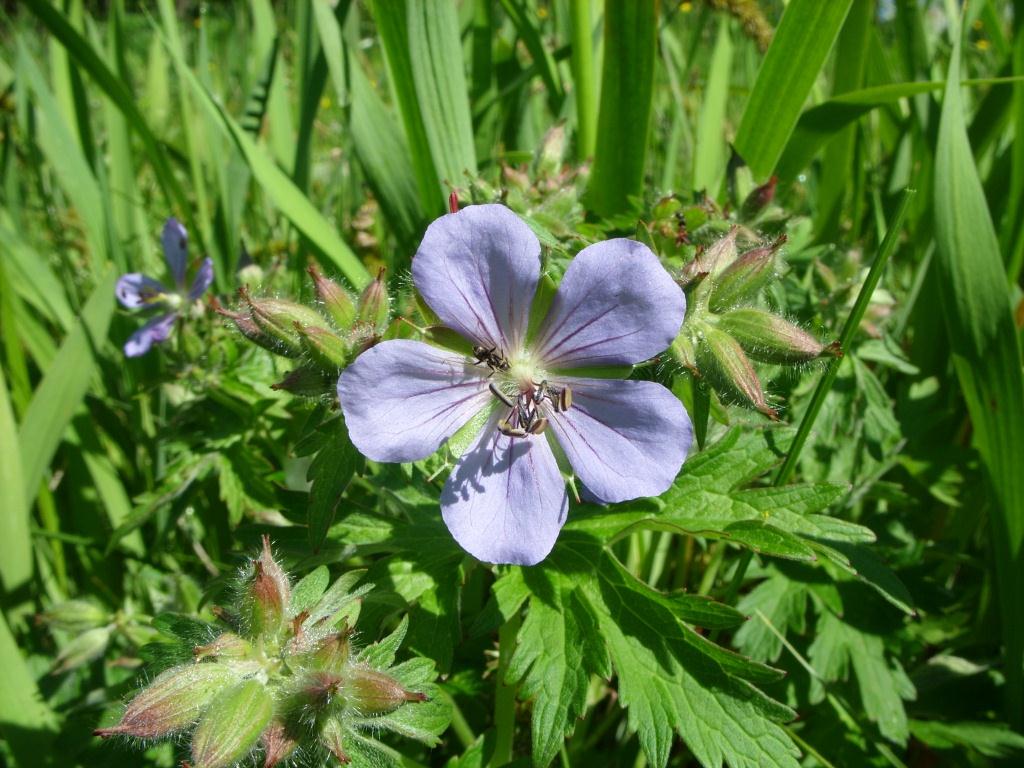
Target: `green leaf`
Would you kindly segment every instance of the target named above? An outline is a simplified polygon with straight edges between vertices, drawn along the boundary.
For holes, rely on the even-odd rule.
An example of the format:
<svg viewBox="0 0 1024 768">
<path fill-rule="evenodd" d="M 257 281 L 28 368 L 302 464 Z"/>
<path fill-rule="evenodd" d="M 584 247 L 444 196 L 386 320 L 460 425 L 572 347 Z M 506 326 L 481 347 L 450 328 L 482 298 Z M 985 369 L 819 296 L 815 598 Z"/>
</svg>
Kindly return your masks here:
<svg viewBox="0 0 1024 768">
<path fill-rule="evenodd" d="M 607 652 L 600 641 L 595 619 L 572 589 L 563 589 L 561 580 L 553 573 L 545 582 L 543 591 L 531 597 L 529 612 L 517 635 L 517 645 L 507 671 L 507 680 L 511 683 L 520 681 L 519 695 L 525 699 L 534 699 L 531 721 L 533 765 L 548 766 L 563 745 L 565 736 L 570 735 L 586 707 L 589 680 L 592 674 L 609 677 L 610 667 Z"/>
<path fill-rule="evenodd" d="M 1013 731 L 1006 724 L 981 721 L 968 721 L 946 722 L 935 720 L 911 720 L 909 724 L 911 734 L 919 741 L 935 749 L 949 749 L 955 747 L 960 747 L 994 758 L 1011 758 L 1016 754 L 1024 750 L 1024 736 Z"/>
<path fill-rule="evenodd" d="M 758 585 L 739 601 L 738 610 L 752 617 L 734 635 L 734 644 L 745 654 L 757 660 L 776 662 L 779 658 L 783 648 L 782 637 L 789 629 L 802 634 L 806 628 L 805 613 L 808 593 L 803 584 L 788 579 L 780 573 L 773 571 L 772 575 Z M 766 621 L 778 631 L 774 632 L 766 625 Z"/>
<path fill-rule="evenodd" d="M 361 455 L 350 440 L 344 419 L 340 416 L 321 428 L 327 435 L 326 442 L 313 459 L 306 477 L 311 483 L 308 522 L 310 543 L 314 552 L 319 551 L 333 522 L 341 497 L 363 460 Z"/>
<path fill-rule="evenodd" d="M 801 561 L 812 561 L 817 559 L 812 548 L 793 535 L 759 520 L 742 520 L 725 527 L 724 531 L 732 540 L 742 544 L 757 553 Z"/>
<path fill-rule="evenodd" d="M 605 4 L 604 25 L 604 56 L 594 165 L 586 195 L 587 205 L 598 215 L 608 218 L 627 213 L 633 205 L 629 198 L 642 196 L 649 127 L 653 104 L 654 80 L 659 4 L 656 0 L 634 0 L 630 3 L 607 0 Z"/>
<path fill-rule="evenodd" d="M 0 515 L 0 583 L 7 594 L 11 594 L 31 578 L 33 570 L 33 553 L 29 527 L 31 506 L 26 499 L 17 427 L 2 366 L 0 369 L 0 500 L 4 513 Z"/>
<path fill-rule="evenodd" d="M 313 607 L 322 597 L 328 587 L 330 575 L 328 568 L 324 565 L 320 565 L 300 580 L 292 590 L 291 605 L 291 614 L 296 615 Z"/>
<path fill-rule="evenodd" d="M 89 388 L 100 351 L 105 343 L 114 306 L 115 275 L 109 268 L 98 282 L 82 311 L 81 317 L 64 340 L 56 357 L 36 389 L 23 417 L 19 432 L 23 473 L 23 491 L 26 501 L 30 506 L 39 489 L 40 484 L 74 413 L 81 404 Z"/>
<path fill-rule="evenodd" d="M 736 150 L 749 166 L 756 179 L 764 179 L 771 175 L 797 123 L 804 105 L 844 22 L 853 0 L 790 0 L 759 71 L 738 128 L 735 143 Z"/>
<path fill-rule="evenodd" d="M 643 594 L 630 586 L 627 575 L 608 561 L 609 555 L 595 555 L 591 546 L 564 534 L 559 545 L 564 556 L 573 548 L 571 569 L 599 557 L 596 577 L 582 580 L 579 588 L 604 637 L 618 678 L 619 698 L 628 713 L 629 727 L 636 731 L 648 761 L 657 768 L 666 765 L 676 732 L 703 766 L 751 768 L 767 765 L 796 768 L 799 752 L 779 722 L 793 718 L 793 711 L 772 700 L 742 679 L 731 675 L 722 664 L 726 651 L 710 656 L 706 647 L 712 644 L 687 630 L 660 601 L 641 599 Z"/>
<path fill-rule="evenodd" d="M 18 763 L 22 765 L 45 766 L 55 765 L 53 749 L 59 726 L 57 717 L 42 699 L 35 680 L 24 659 L 4 617 L 0 614 L 0 667 L 3 671 L 0 689 L 0 731 Z"/>
<path fill-rule="evenodd" d="M 914 699 L 915 693 L 914 686 L 896 661 L 888 661 L 884 636 L 863 631 L 825 611 L 818 620 L 815 638 L 808 649 L 808 659 L 816 671 L 826 680 L 834 681 L 846 678 L 852 664 L 865 713 L 877 724 L 883 736 L 901 744 L 905 743 L 909 734 L 906 712 L 903 703 L 903 699 Z"/>
<path fill-rule="evenodd" d="M 950 62 L 937 140 L 934 193 L 937 256 L 943 312 L 954 366 L 964 394 L 973 427 L 973 437 L 995 494 L 990 516 L 1006 657 L 1008 711 L 1011 723 L 1020 726 L 1024 720 L 1024 617 L 1019 610 L 1018 597 L 1024 593 L 1024 458 L 1024 378 L 1019 341 L 1011 310 L 1011 296 L 997 239 L 966 132 L 960 84 L 960 39 L 958 34 Z"/>
</svg>

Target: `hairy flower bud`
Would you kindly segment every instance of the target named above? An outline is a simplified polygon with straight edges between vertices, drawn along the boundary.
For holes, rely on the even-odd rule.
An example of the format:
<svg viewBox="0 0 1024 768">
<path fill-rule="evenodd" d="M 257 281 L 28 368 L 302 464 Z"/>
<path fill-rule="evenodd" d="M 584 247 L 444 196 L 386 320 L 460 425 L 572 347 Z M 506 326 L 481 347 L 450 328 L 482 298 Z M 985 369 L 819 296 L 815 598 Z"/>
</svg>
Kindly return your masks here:
<svg viewBox="0 0 1024 768">
<path fill-rule="evenodd" d="M 303 346 L 311 358 L 323 368 L 336 373 L 338 369 L 343 368 L 348 360 L 350 349 L 348 343 L 330 330 L 316 326 L 302 326 L 296 323 L 296 328 Z"/>
<path fill-rule="evenodd" d="M 356 317 L 356 308 L 352 298 L 345 289 L 325 276 L 314 266 L 310 266 L 308 271 L 312 278 L 317 295 L 327 313 L 339 330 L 346 331 L 352 326 Z"/>
<path fill-rule="evenodd" d="M 390 313 L 390 298 L 383 277 L 385 270 L 381 269 L 374 280 L 365 288 L 359 299 L 357 307 L 357 321 L 372 329 L 377 333 L 382 333 L 387 326 Z"/>
<path fill-rule="evenodd" d="M 113 631 L 113 626 L 104 626 L 87 630 L 77 635 L 62 649 L 55 662 L 52 674 L 59 674 L 84 665 L 102 656 L 106 649 Z"/>
<path fill-rule="evenodd" d="M 427 697 L 421 693 L 406 691 L 397 681 L 385 674 L 371 669 L 357 667 L 351 671 L 346 690 L 353 707 L 362 715 L 381 715 L 393 711 L 406 701 L 424 701 Z"/>
<path fill-rule="evenodd" d="M 224 664 L 202 663 L 176 667 L 166 671 L 131 700 L 118 724 L 110 728 L 98 729 L 93 733 L 104 738 L 115 735 L 130 736 L 145 739 L 159 738 L 185 729 L 198 719 L 203 710 L 225 686 L 237 681 L 237 673 Z"/>
<path fill-rule="evenodd" d="M 253 298 L 244 287 L 240 292 L 241 297 L 249 304 L 253 321 L 264 334 L 272 338 L 279 346 L 279 351 L 286 356 L 298 356 L 303 350 L 299 335 L 295 328 L 297 323 L 303 326 L 324 326 L 324 319 L 313 309 L 291 301 L 269 298 Z"/>
<path fill-rule="evenodd" d="M 753 249 L 743 254 L 725 268 L 715 279 L 715 283 L 710 295 L 709 304 L 712 311 L 720 312 L 755 298 L 766 285 L 776 276 L 776 253 L 786 240 L 784 234 L 770 246 Z"/>
<path fill-rule="evenodd" d="M 273 701 L 265 686 L 257 680 L 250 679 L 224 691 L 212 701 L 199 723 L 193 736 L 192 747 L 193 768 L 224 768 L 241 760 L 255 747 L 273 714 Z"/>
<path fill-rule="evenodd" d="M 289 758 L 298 749 L 299 743 L 286 724 L 279 720 L 274 720 L 264 730 L 261 736 L 261 741 L 264 751 L 264 759 L 263 768 L 273 768 Z"/>
<path fill-rule="evenodd" d="M 344 727 L 336 718 L 328 718 L 322 724 L 320 734 L 320 740 L 322 744 L 334 757 L 341 764 L 347 764 L 352 761 L 344 750 L 343 745 Z"/>
<path fill-rule="evenodd" d="M 251 312 L 234 312 L 224 308 L 214 297 L 212 301 L 215 312 L 233 321 L 239 332 L 248 340 L 269 351 L 286 356 L 295 356 L 295 354 L 286 349 L 274 338 L 264 333 L 253 319 Z"/>
<path fill-rule="evenodd" d="M 549 129 L 543 138 L 535 159 L 535 171 L 539 177 L 552 177 L 558 174 L 564 161 L 566 145 L 566 132 L 564 123 L 558 123 Z"/>
<path fill-rule="evenodd" d="M 703 340 L 698 349 L 698 363 L 702 372 L 707 373 L 720 388 L 740 402 L 754 408 L 772 419 L 777 419 L 777 412 L 768 405 L 761 383 L 752 364 L 737 341 L 729 334 L 712 326 L 702 325 Z"/>
<path fill-rule="evenodd" d="M 105 609 L 89 601 L 76 599 L 63 602 L 54 606 L 38 616 L 38 621 L 47 625 L 53 629 L 75 632 L 79 632 L 107 624 L 110 620 L 110 615 Z"/>
<path fill-rule="evenodd" d="M 196 647 L 192 650 L 197 662 L 206 658 L 231 659 L 247 658 L 252 653 L 252 647 L 248 641 L 232 632 L 224 632 L 210 643 Z"/>
<path fill-rule="evenodd" d="M 698 252 L 691 261 L 684 266 L 680 274 L 680 282 L 686 286 L 709 274 L 716 274 L 722 270 L 735 259 L 737 252 L 736 242 L 738 231 L 738 227 L 733 227 L 729 233 L 714 243 L 702 252 Z"/>
<path fill-rule="evenodd" d="M 349 662 L 351 653 L 350 642 L 352 632 L 346 625 L 339 631 L 328 635 L 321 640 L 313 653 L 314 664 L 319 668 L 328 671 L 338 673 L 344 671 Z"/>
<path fill-rule="evenodd" d="M 305 397 L 321 397 L 334 391 L 336 384 L 336 377 L 325 373 L 320 365 L 302 365 L 288 373 L 283 380 L 271 385 L 271 389 L 288 392 L 294 395 Z"/>
<path fill-rule="evenodd" d="M 757 308 L 743 308 L 727 312 L 719 318 L 718 327 L 733 337 L 750 357 L 763 362 L 779 364 L 792 364 L 807 361 L 825 354 L 838 354 L 838 345 L 825 345 L 796 325 L 772 313 Z"/>
<path fill-rule="evenodd" d="M 288 576 L 274 559 L 270 547 L 269 537 L 263 536 L 263 547 L 260 557 L 253 561 L 254 574 L 248 586 L 249 626 L 253 637 L 260 635 L 269 638 L 279 637 L 287 622 L 286 612 L 290 604 L 291 592 Z"/>
</svg>

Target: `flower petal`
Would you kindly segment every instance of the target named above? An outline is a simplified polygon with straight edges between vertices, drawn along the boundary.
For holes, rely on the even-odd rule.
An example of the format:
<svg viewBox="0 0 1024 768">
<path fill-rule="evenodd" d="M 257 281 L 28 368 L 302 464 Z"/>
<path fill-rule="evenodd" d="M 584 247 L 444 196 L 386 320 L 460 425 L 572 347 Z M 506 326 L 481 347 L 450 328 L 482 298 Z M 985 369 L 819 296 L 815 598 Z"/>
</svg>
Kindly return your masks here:
<svg viewBox="0 0 1024 768">
<path fill-rule="evenodd" d="M 581 251 L 569 265 L 536 341 L 536 356 L 550 368 L 634 364 L 650 358 L 666 349 L 677 335 L 685 315 L 685 296 L 649 248 L 638 242 L 626 239 L 614 239 L 592 245 Z"/>
<path fill-rule="evenodd" d="M 194 301 L 200 298 L 206 291 L 212 283 L 214 277 L 213 262 L 211 258 L 206 258 L 202 263 L 194 279 L 188 295 L 190 301 Z"/>
<path fill-rule="evenodd" d="M 162 233 L 162 243 L 165 257 L 176 285 L 180 289 L 184 289 L 187 263 L 187 251 L 188 237 L 186 228 L 174 217 L 169 217 L 165 223 Z"/>
<path fill-rule="evenodd" d="M 152 319 L 130 336 L 124 346 L 124 354 L 128 357 L 138 357 L 149 351 L 153 344 L 161 343 L 167 340 L 173 330 L 178 314 L 173 312 Z"/>
<path fill-rule="evenodd" d="M 683 404 L 661 384 L 645 381 L 602 379 L 565 379 L 557 382 L 572 387 L 572 405 L 568 410 L 551 414 L 550 425 L 576 474 L 593 497 L 607 503 L 661 494 L 672 484 L 684 461 L 692 441 L 692 426 Z"/>
<path fill-rule="evenodd" d="M 453 470 L 442 491 L 441 504 L 443 519 L 457 542 L 480 561 L 503 564 L 532 565 L 544 559 L 551 550 L 566 518 L 569 503 L 565 484 L 547 440 L 543 437 L 509 438 L 496 430 L 497 413 L 484 428 Z"/>
<path fill-rule="evenodd" d="M 399 462 L 419 460 L 433 453 L 462 426 L 485 406 L 491 396 L 482 369 L 470 365 L 465 358 L 420 342 L 408 340 L 390 340 L 376 345 L 364 352 L 341 374 L 338 384 L 338 395 L 352 441 L 363 454 L 374 461 Z"/>
<path fill-rule="evenodd" d="M 123 275 L 119 278 L 115 288 L 115 294 L 122 305 L 129 309 L 135 309 L 146 306 L 151 306 L 159 301 L 158 297 L 168 292 L 162 283 L 140 273 L 129 273 Z"/>
<path fill-rule="evenodd" d="M 443 215 L 429 226 L 413 261 L 412 269 L 415 285 L 429 306 L 446 325 L 477 344 L 496 347 L 507 354 L 520 348 L 527 328 L 530 308 L 539 278 L 540 264 L 540 247 L 538 239 L 526 224 L 504 205 L 490 204 L 470 206 L 454 214 Z"/>
</svg>

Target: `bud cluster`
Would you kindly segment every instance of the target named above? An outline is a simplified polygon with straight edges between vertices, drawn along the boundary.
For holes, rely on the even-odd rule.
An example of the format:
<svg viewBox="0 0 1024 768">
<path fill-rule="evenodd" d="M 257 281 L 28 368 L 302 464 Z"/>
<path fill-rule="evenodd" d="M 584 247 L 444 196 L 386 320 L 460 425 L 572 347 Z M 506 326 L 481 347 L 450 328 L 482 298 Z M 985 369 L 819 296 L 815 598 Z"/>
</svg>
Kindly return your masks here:
<svg viewBox="0 0 1024 768">
<path fill-rule="evenodd" d="M 760 294 L 779 274 L 779 253 L 786 240 L 784 235 L 769 243 L 741 252 L 738 245 L 740 228 L 734 225 L 728 233 L 705 248 L 700 248 L 679 273 L 679 281 L 687 294 L 688 311 L 684 325 L 671 350 L 675 359 L 696 375 L 705 378 L 721 394 L 730 400 L 755 409 L 772 419 L 777 418 L 777 412 L 769 404 L 753 361 L 779 365 L 801 364 L 822 356 L 842 354 L 837 344 L 824 344 L 800 327 L 780 316 L 757 306 Z"/>
<path fill-rule="evenodd" d="M 299 303 L 283 299 L 253 296 L 245 286 L 239 290 L 239 307 L 235 312 L 219 306 L 217 312 L 230 319 L 246 339 L 278 355 L 300 361 L 299 366 L 273 387 L 299 395 L 317 397 L 333 391 L 338 372 L 361 352 L 381 340 L 389 331 L 391 304 L 382 269 L 357 298 L 352 296 L 346 289 L 311 266 L 309 270 L 319 305 L 316 309 Z"/>
<path fill-rule="evenodd" d="M 129 702 L 118 724 L 95 731 L 100 737 L 123 736 L 148 740 L 187 735 L 193 768 L 227 768 L 256 757 L 267 768 L 301 758 L 321 761 L 329 756 L 341 764 L 349 762 L 346 744 L 365 744 L 368 736 L 360 730 L 391 728 L 390 714 L 408 702 L 426 702 L 425 692 L 408 690 L 396 674 L 371 663 L 352 646 L 352 624 L 358 614 L 359 599 L 370 587 L 352 591 L 355 580 L 344 575 L 325 592 L 326 578 L 314 590 L 306 579 L 293 590 L 289 577 L 271 553 L 269 539 L 264 536 L 262 552 L 244 568 L 236 610 L 220 612 L 233 626 L 192 650 L 194 661 L 163 671 Z M 414 682 L 420 687 L 430 687 L 422 676 Z"/>
</svg>

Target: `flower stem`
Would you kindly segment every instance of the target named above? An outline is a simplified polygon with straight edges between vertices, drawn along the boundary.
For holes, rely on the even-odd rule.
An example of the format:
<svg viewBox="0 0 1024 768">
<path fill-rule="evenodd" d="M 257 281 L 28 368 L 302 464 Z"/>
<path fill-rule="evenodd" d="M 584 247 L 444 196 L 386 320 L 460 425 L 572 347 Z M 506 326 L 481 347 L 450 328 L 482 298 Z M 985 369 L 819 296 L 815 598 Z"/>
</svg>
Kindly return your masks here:
<svg viewBox="0 0 1024 768">
<path fill-rule="evenodd" d="M 515 613 L 499 628 L 499 663 L 496 678 L 495 711 L 495 725 L 496 733 L 494 753 L 490 764 L 491 768 L 497 768 L 512 761 L 515 724 L 515 685 L 509 685 L 505 679 L 519 629 L 521 620 L 519 614 Z"/>
<path fill-rule="evenodd" d="M 895 216 L 882 242 L 877 256 L 872 265 L 843 328 L 840 338 L 840 349 L 847 354 L 890 256 L 895 249 L 904 219 L 915 191 L 911 189 L 905 189 Z M 789 450 L 773 481 L 772 486 L 780 486 L 786 483 L 794 471 L 798 458 L 829 392 L 838 374 L 843 357 L 836 357 L 831 359 L 815 390 Z M 728 605 L 734 602 L 752 558 L 752 551 L 745 549 L 723 599 Z"/>
</svg>

